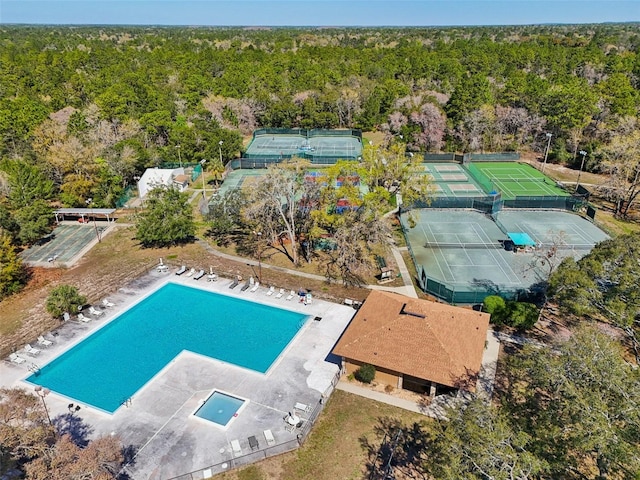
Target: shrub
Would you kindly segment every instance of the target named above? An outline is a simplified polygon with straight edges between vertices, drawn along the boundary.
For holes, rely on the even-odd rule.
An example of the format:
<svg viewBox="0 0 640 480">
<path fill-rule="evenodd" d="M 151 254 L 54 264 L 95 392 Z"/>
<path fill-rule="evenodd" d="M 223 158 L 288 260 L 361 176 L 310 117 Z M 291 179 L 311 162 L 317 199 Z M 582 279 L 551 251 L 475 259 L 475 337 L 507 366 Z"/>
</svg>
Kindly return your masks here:
<svg viewBox="0 0 640 480">
<path fill-rule="evenodd" d="M 76 287 L 68 285 L 60 285 L 52 290 L 49 295 L 46 302 L 46 309 L 53 317 L 61 317 L 66 312 L 72 313 L 77 312 L 79 306 L 83 306 L 86 302 L 86 297 L 80 295 Z"/>
<path fill-rule="evenodd" d="M 364 364 L 354 372 L 355 378 L 359 381 L 369 384 L 374 380 L 375 376 L 375 367 L 369 364 Z"/>
<path fill-rule="evenodd" d="M 394 391 L 394 387 L 391 385 L 386 385 L 384 389 L 386 393 L 392 393 Z"/>
<path fill-rule="evenodd" d="M 501 297 L 496 295 L 492 295 L 486 297 L 483 302 L 483 310 L 488 313 L 492 314 L 498 310 L 505 308 L 505 300 Z"/>
<path fill-rule="evenodd" d="M 507 302 L 507 315 L 504 321 L 507 325 L 520 329 L 529 329 L 535 324 L 539 316 L 539 311 L 535 304 L 523 302 L 514 302 Z"/>
</svg>

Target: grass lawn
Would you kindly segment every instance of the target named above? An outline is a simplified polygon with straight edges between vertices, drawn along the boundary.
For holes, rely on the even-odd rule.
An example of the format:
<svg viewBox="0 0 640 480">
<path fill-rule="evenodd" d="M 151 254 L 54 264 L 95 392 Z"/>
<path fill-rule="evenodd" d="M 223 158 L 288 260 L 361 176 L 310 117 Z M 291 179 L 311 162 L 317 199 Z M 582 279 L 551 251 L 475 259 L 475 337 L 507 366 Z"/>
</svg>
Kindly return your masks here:
<svg viewBox="0 0 640 480">
<path fill-rule="evenodd" d="M 338 390 L 336 389 L 304 445 L 296 451 L 268 459 L 248 467 L 215 477 L 226 480 L 308 480 L 363 479 L 368 453 L 364 444 L 380 445 L 382 437 L 375 432 L 381 424 L 381 419 L 390 418 L 396 419 L 405 425 L 411 425 L 416 422 L 423 423 L 427 429 L 433 420 L 425 416 Z"/>
</svg>

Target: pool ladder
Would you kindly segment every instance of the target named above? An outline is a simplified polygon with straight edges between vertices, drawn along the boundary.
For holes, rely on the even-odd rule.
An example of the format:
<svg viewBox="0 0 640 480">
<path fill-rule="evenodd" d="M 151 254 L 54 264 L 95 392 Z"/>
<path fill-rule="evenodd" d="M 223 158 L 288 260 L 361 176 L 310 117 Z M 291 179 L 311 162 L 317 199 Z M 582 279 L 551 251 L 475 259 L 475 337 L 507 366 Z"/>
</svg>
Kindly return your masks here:
<svg viewBox="0 0 640 480">
<path fill-rule="evenodd" d="M 28 370 L 32 372 L 37 375 L 40 373 L 40 368 L 37 364 L 33 363 L 30 363 L 28 366 Z"/>
<path fill-rule="evenodd" d="M 125 399 L 121 402 L 121 406 L 130 407 L 132 403 L 132 397 L 130 397 Z"/>
</svg>

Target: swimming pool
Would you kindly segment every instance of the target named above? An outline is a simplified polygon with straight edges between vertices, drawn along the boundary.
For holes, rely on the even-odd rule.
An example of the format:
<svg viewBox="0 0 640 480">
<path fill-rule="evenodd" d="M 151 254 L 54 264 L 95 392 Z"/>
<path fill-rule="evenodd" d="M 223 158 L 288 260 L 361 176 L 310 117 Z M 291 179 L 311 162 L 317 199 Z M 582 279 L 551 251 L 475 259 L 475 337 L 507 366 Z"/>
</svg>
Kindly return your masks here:
<svg viewBox="0 0 640 480">
<path fill-rule="evenodd" d="M 239 412 L 246 404 L 246 400 L 217 390 L 215 390 L 194 413 L 194 416 L 207 420 L 221 427 L 226 428 L 231 421 L 238 416 Z"/>
<path fill-rule="evenodd" d="M 256 371 L 265 373 L 308 319 L 306 315 L 181 285 L 168 283 L 29 377 L 27 381 L 47 388 L 60 394 L 111 413 L 124 403 L 183 350 L 190 351 Z"/>
</svg>

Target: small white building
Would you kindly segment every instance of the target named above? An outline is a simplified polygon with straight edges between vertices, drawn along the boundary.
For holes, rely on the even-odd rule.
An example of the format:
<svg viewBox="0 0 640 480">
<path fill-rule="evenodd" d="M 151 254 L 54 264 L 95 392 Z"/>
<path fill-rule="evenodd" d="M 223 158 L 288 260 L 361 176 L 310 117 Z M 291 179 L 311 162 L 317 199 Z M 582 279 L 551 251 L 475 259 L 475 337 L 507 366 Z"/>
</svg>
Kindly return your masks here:
<svg viewBox="0 0 640 480">
<path fill-rule="evenodd" d="M 188 186 L 188 181 L 184 180 L 189 178 L 185 176 L 184 168 L 180 168 L 170 169 L 148 168 L 141 177 L 138 183 L 139 199 L 144 199 L 150 190 L 159 186 L 174 187 L 183 192 Z"/>
</svg>

